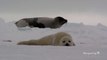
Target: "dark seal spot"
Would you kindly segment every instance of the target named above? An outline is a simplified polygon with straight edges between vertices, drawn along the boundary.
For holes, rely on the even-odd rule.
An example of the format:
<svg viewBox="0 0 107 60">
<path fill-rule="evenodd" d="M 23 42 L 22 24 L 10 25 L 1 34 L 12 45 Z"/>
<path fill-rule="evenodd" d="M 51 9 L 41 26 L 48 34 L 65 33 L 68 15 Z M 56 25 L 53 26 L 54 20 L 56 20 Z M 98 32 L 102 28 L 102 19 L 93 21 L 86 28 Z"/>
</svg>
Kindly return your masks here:
<svg viewBox="0 0 107 60">
<path fill-rule="evenodd" d="M 41 23 L 38 23 L 38 27 L 41 28 L 45 28 L 45 25 Z"/>
</svg>

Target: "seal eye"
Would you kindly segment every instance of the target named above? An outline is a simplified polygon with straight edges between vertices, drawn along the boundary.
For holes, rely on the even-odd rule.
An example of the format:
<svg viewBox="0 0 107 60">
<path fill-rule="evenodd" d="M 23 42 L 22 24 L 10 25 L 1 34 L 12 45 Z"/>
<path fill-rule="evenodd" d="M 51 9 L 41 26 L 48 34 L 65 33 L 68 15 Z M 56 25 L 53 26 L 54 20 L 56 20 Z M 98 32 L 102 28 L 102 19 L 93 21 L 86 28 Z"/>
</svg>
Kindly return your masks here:
<svg viewBox="0 0 107 60">
<path fill-rule="evenodd" d="M 61 41 L 64 43 L 65 43 L 65 41 Z"/>
<path fill-rule="evenodd" d="M 72 41 L 67 41 L 70 42 Z"/>
</svg>

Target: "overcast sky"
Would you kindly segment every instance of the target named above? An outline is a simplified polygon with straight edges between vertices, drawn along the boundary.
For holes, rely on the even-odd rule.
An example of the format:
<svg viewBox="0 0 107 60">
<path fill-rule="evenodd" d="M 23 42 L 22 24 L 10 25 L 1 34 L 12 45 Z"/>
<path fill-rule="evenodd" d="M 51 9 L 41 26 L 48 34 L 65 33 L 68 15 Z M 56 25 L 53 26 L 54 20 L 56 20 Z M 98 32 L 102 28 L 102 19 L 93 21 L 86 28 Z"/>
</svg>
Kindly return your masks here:
<svg viewBox="0 0 107 60">
<path fill-rule="evenodd" d="M 0 16 L 2 19 L 6 19 L 4 20 L 8 22 L 11 21 L 16 21 L 22 18 L 29 17 L 36 17 L 41 16 L 52 17 L 61 16 L 67 19 L 71 22 L 78 22 L 76 23 L 82 22 L 86 24 L 90 24 L 95 25 L 98 23 L 104 23 L 102 24 L 107 25 L 107 0 L 0 0 Z"/>
</svg>

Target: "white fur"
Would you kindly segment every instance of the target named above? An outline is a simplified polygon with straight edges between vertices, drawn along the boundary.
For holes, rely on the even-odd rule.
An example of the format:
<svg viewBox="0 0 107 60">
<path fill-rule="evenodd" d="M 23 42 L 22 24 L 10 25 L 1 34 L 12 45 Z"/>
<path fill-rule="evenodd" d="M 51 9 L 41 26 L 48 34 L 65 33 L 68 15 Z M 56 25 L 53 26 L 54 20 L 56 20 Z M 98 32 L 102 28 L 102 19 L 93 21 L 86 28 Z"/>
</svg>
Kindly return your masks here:
<svg viewBox="0 0 107 60">
<path fill-rule="evenodd" d="M 61 46 L 75 46 L 74 41 L 73 43 L 72 37 L 68 34 L 64 32 L 58 32 L 58 33 L 46 36 L 42 38 L 38 39 L 35 40 L 35 39 L 27 41 L 22 41 L 17 44 L 19 45 L 48 45 Z M 62 42 L 65 41 L 65 43 Z M 70 41 L 70 42 L 69 43 L 69 41 Z M 67 44 L 69 45 L 66 45 Z"/>
</svg>

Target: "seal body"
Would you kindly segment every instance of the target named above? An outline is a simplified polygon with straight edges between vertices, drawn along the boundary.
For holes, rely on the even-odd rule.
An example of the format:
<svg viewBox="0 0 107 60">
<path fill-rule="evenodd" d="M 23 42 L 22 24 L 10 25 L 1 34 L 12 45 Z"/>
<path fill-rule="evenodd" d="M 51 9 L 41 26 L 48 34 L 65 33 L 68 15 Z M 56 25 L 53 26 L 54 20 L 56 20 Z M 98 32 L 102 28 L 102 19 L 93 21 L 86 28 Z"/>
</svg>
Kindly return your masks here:
<svg viewBox="0 0 107 60">
<path fill-rule="evenodd" d="M 32 27 L 45 28 L 60 28 L 63 24 L 67 23 L 67 19 L 65 19 L 62 17 L 59 16 L 54 18 L 45 17 L 41 17 L 29 18 L 24 18 L 20 20 L 15 23 L 17 27 L 26 27 L 27 26 L 32 28 Z"/>
<path fill-rule="evenodd" d="M 26 41 L 22 41 L 17 44 L 19 45 L 48 45 L 61 46 L 75 46 L 75 42 L 74 44 L 72 37 L 68 34 L 64 32 L 58 32 L 58 33 L 50 35 L 44 37 L 39 39 L 35 39 Z"/>
</svg>

